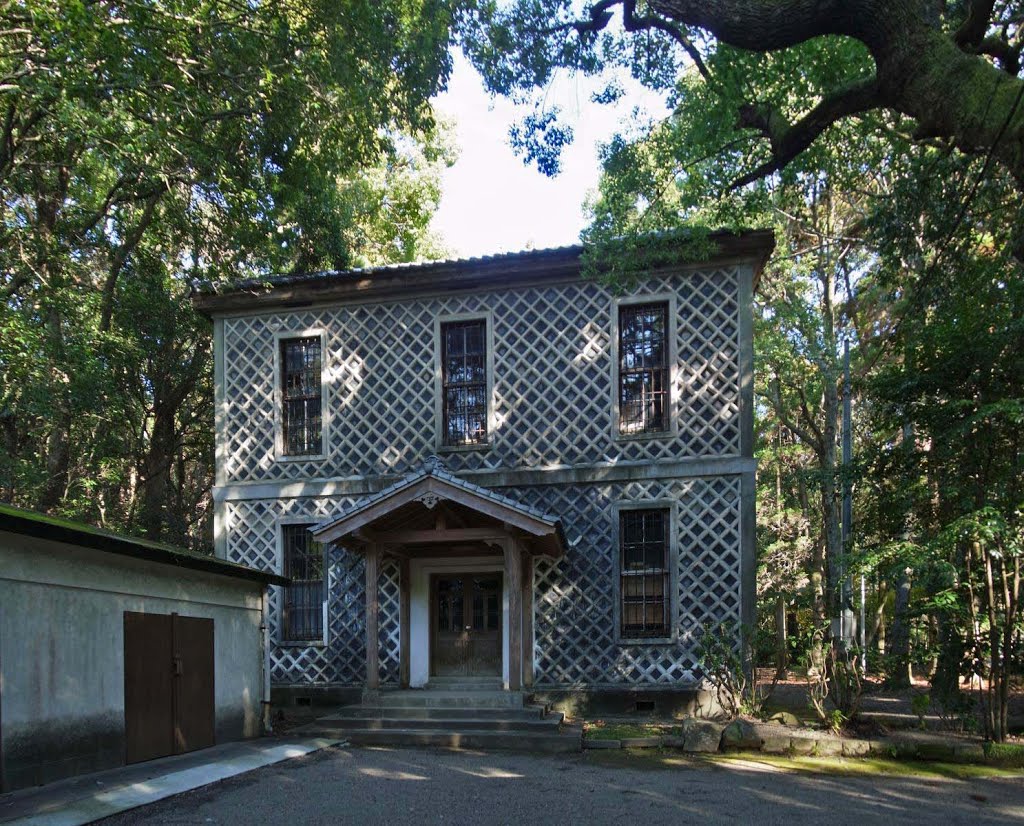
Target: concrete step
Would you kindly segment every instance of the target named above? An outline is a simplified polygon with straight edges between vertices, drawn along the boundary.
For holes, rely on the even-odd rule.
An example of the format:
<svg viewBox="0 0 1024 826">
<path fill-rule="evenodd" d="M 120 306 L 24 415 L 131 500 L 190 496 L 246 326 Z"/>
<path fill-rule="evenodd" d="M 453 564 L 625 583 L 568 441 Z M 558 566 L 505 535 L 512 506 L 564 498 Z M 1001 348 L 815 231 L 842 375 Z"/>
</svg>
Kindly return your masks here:
<svg viewBox="0 0 1024 826">
<path fill-rule="evenodd" d="M 498 690 L 453 691 L 447 690 L 412 689 L 408 690 L 382 691 L 376 705 L 385 708 L 429 707 L 436 708 L 522 708 L 524 704 L 523 692 L 513 692 Z"/>
<path fill-rule="evenodd" d="M 500 691 L 504 688 L 501 678 L 481 677 L 432 677 L 426 686 L 426 690 L 467 691 Z"/>
<path fill-rule="evenodd" d="M 344 732 L 356 730 L 424 730 L 518 732 L 559 732 L 563 715 L 557 714 L 542 718 L 518 719 L 503 719 L 471 717 L 447 718 L 440 716 L 426 718 L 405 716 L 388 716 L 338 717 L 322 718 L 304 727 L 304 734 L 314 730 L 321 731 Z"/>
<path fill-rule="evenodd" d="M 545 718 L 545 708 L 531 705 L 520 708 L 508 708 L 412 707 L 347 706 L 336 709 L 317 719 L 324 721 L 358 719 L 385 718 L 456 721 L 466 719 L 531 721 Z M 548 718 L 556 717 L 560 722 L 564 716 L 559 712 L 547 714 Z"/>
<path fill-rule="evenodd" d="M 487 731 L 464 729 L 449 730 L 439 729 L 361 729 L 339 730 L 339 735 L 354 745 L 430 747 L 553 753 L 577 752 L 581 750 L 582 732 L 581 728 L 569 728 L 558 733 Z"/>
</svg>

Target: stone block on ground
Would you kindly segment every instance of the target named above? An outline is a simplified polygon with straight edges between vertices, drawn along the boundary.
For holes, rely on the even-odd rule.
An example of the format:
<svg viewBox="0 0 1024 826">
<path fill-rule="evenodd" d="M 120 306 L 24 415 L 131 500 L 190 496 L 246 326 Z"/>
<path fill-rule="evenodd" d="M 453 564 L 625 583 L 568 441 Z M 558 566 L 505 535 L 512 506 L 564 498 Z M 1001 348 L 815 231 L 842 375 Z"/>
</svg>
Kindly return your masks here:
<svg viewBox="0 0 1024 826">
<path fill-rule="evenodd" d="M 788 754 L 790 751 L 790 742 L 791 738 L 787 736 L 769 735 L 764 738 L 761 752 L 768 754 Z"/>
<path fill-rule="evenodd" d="M 724 725 L 713 721 L 692 718 L 688 718 L 682 722 L 682 731 L 683 749 L 688 752 L 712 753 L 719 751 Z"/>
<path fill-rule="evenodd" d="M 607 739 L 596 739 L 584 738 L 583 745 L 585 749 L 617 749 L 621 748 L 621 744 L 619 740 Z"/>
<path fill-rule="evenodd" d="M 755 725 L 747 720 L 734 720 L 723 729 L 721 737 L 721 749 L 726 750 L 755 750 L 760 749 L 763 743 L 763 738 Z"/>
<path fill-rule="evenodd" d="M 786 711 L 780 711 L 768 717 L 768 722 L 796 728 L 802 726 L 800 721 L 793 713 Z"/>
<path fill-rule="evenodd" d="M 799 755 L 803 756 L 810 755 L 814 752 L 817 739 L 810 737 L 805 737 L 795 736 L 790 739 L 790 746 L 791 752 L 795 755 Z"/>
<path fill-rule="evenodd" d="M 869 755 L 871 751 L 871 742 L 864 740 L 851 738 L 842 740 L 842 755 L 845 757 L 865 757 Z"/>
<path fill-rule="evenodd" d="M 959 742 L 954 745 L 954 755 L 956 760 L 962 762 L 984 762 L 985 758 L 985 754 L 984 749 L 981 743 L 973 742 Z"/>
<path fill-rule="evenodd" d="M 681 736 L 665 736 L 663 739 L 663 745 L 668 748 L 683 750 L 685 746 L 685 737 Z"/>
<path fill-rule="evenodd" d="M 663 738 L 659 736 L 652 736 L 648 737 L 639 737 L 621 738 L 619 742 L 622 748 L 658 748 L 662 746 L 663 742 Z"/>
<path fill-rule="evenodd" d="M 835 736 L 824 736 L 816 739 L 813 753 L 817 756 L 824 757 L 840 756 L 843 751 L 841 738 Z"/>
<path fill-rule="evenodd" d="M 939 761 L 951 761 L 955 759 L 955 745 L 951 742 L 931 741 L 918 743 L 917 748 L 917 757 L 922 760 Z"/>
</svg>

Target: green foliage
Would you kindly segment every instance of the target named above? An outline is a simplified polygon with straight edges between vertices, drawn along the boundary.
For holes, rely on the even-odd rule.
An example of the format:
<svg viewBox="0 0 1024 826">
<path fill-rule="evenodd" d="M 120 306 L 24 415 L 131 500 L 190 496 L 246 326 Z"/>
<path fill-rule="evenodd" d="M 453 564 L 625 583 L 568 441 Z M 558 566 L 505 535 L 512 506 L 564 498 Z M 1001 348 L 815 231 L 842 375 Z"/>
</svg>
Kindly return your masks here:
<svg viewBox="0 0 1024 826">
<path fill-rule="evenodd" d="M 698 640 L 697 653 L 704 679 L 714 691 L 719 706 L 731 719 L 741 714 L 757 717 L 763 716 L 778 679 L 777 674 L 768 685 L 761 683 L 757 677 L 756 665 L 758 658 L 756 631 L 748 626 L 735 623 L 724 623 L 713 627 L 705 626 Z"/>
<path fill-rule="evenodd" d="M 29 0 L 0 9 L 0 103 L 5 111 L 0 147 L 0 499 L 182 543 L 208 543 L 213 458 L 209 328 L 188 303 L 190 283 L 265 272 L 411 260 L 441 251 L 427 225 L 439 199 L 439 171 L 453 156 L 427 102 L 447 81 L 451 26 L 462 10 L 459 2 L 340 3 L 318 0 L 238 6 L 225 0 L 182 0 L 171 4 Z"/>
</svg>

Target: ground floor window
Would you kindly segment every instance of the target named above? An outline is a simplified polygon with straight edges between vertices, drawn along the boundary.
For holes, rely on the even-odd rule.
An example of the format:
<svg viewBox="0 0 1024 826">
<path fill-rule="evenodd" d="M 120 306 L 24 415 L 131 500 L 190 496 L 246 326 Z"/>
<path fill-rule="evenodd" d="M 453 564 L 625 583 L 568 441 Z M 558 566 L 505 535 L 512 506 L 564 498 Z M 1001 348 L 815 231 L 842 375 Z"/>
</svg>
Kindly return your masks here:
<svg viewBox="0 0 1024 826">
<path fill-rule="evenodd" d="M 324 548 L 309 535 L 310 524 L 291 524 L 282 526 L 283 550 L 283 574 L 291 579 L 291 584 L 284 587 L 282 626 L 282 639 L 289 641 L 319 641 L 323 639 Z"/>
<path fill-rule="evenodd" d="M 623 638 L 665 637 L 669 635 L 669 605 L 668 601 L 669 547 L 668 535 L 669 513 L 668 509 L 639 509 L 619 511 L 620 600 L 620 633 Z"/>
</svg>

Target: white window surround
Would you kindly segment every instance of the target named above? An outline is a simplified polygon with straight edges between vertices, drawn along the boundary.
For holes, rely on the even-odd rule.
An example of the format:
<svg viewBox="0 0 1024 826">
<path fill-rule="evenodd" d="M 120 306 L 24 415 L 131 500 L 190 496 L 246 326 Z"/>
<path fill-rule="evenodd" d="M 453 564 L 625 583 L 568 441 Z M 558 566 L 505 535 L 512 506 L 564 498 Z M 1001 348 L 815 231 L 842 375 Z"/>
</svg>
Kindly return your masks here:
<svg viewBox="0 0 1024 826">
<path fill-rule="evenodd" d="M 273 341 L 274 387 L 274 430 L 275 460 L 279 462 L 299 462 L 322 461 L 327 458 L 330 428 L 331 410 L 328 402 L 329 396 L 327 377 L 327 335 L 325 330 L 321 328 L 275 332 Z M 321 349 L 321 451 L 314 454 L 286 454 L 284 440 L 281 346 L 284 341 L 319 337 Z"/>
<path fill-rule="evenodd" d="M 613 577 L 613 639 L 617 644 L 628 645 L 675 644 L 678 640 L 678 619 L 680 614 L 677 534 L 678 504 L 674 499 L 656 499 L 652 500 L 624 500 L 613 503 L 612 507 Z M 649 510 L 667 510 L 668 527 L 667 572 L 668 576 L 667 619 L 670 635 L 663 637 L 630 637 L 621 635 L 621 611 L 622 607 L 621 578 L 620 514 L 624 511 Z"/>
<path fill-rule="evenodd" d="M 308 647 L 313 648 L 326 647 L 329 642 L 328 608 L 330 598 L 329 587 L 329 564 L 328 544 L 322 546 L 323 558 L 323 577 L 324 597 L 322 605 L 322 638 L 310 640 L 289 640 L 283 637 L 284 627 L 283 612 L 284 608 L 285 586 L 273 586 L 277 595 L 277 609 L 279 613 L 277 619 L 278 639 L 274 639 L 274 644 L 280 647 Z M 275 523 L 276 543 L 275 571 L 285 576 L 284 543 L 284 525 L 304 525 L 312 527 L 319 523 L 316 519 L 305 517 L 280 517 Z"/>
<path fill-rule="evenodd" d="M 488 450 L 494 445 L 496 422 L 494 396 L 494 329 L 493 314 L 489 309 L 477 312 L 440 315 L 435 318 L 433 347 L 434 351 L 435 450 L 439 453 L 482 451 Z M 444 415 L 442 346 L 441 329 L 445 323 L 467 321 L 485 321 L 485 334 L 487 385 L 486 395 L 487 399 L 487 440 L 481 443 L 462 445 L 445 445 L 444 440 Z"/>
<path fill-rule="evenodd" d="M 611 398 L 612 412 L 611 435 L 614 440 L 627 441 L 671 438 L 678 434 L 678 383 L 679 371 L 676 340 L 677 298 L 674 293 L 656 293 L 616 297 L 612 299 L 611 318 Z M 620 334 L 619 314 L 622 307 L 659 303 L 667 304 L 666 330 L 669 402 L 667 406 L 668 430 L 636 433 L 621 433 L 620 428 Z"/>
</svg>

